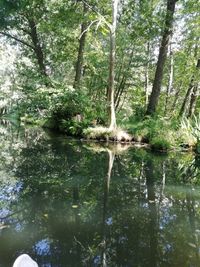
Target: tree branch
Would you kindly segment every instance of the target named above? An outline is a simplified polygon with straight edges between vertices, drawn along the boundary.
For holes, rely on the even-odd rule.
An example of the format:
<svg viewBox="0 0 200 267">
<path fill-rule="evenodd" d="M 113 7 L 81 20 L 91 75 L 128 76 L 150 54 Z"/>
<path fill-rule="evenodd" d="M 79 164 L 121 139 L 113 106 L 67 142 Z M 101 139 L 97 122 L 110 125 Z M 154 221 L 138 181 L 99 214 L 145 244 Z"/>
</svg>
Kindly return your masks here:
<svg viewBox="0 0 200 267">
<path fill-rule="evenodd" d="M 33 50 L 34 50 L 34 47 L 30 44 L 25 41 L 22 40 L 17 37 L 14 36 L 8 33 L 4 32 L 0 32 L 0 34 L 15 40 L 16 41 L 20 43 L 25 45 L 26 46 L 27 46 Z"/>
<path fill-rule="evenodd" d="M 81 38 L 82 37 L 84 33 L 88 32 L 92 25 L 99 21 L 100 20 L 95 20 L 91 22 L 88 26 L 81 34 L 79 37 L 80 40 Z"/>
<path fill-rule="evenodd" d="M 81 1 L 88 7 L 88 8 L 94 12 L 99 16 L 100 16 L 109 29 L 110 30 L 112 30 L 112 25 L 107 21 L 103 15 L 96 10 L 91 6 L 84 0 Z"/>
</svg>

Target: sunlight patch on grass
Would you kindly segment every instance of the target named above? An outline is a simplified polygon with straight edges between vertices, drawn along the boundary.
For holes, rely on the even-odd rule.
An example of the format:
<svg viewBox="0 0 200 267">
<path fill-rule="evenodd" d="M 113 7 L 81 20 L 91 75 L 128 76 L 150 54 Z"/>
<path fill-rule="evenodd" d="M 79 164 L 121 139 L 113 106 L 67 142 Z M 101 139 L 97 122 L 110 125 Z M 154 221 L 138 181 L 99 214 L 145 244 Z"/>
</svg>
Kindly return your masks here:
<svg viewBox="0 0 200 267">
<path fill-rule="evenodd" d="M 119 128 L 112 130 L 111 130 L 108 128 L 100 126 L 98 126 L 93 128 L 91 127 L 84 130 L 84 136 L 88 139 L 100 140 L 105 141 L 115 141 L 124 142 L 128 142 L 132 141 L 132 139 L 131 135 L 130 135 L 121 129 Z"/>
</svg>

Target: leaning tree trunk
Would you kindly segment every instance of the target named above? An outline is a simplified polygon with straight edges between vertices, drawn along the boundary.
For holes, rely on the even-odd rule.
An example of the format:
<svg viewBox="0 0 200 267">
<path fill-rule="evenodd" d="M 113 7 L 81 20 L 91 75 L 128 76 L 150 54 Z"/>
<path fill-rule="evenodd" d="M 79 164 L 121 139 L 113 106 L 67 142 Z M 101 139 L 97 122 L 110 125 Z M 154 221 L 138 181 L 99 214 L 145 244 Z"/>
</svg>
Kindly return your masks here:
<svg viewBox="0 0 200 267">
<path fill-rule="evenodd" d="M 31 43 L 29 43 L 29 42 L 17 37 L 16 36 L 6 32 L 1 32 L 0 30 L 0 35 L 3 35 L 14 40 L 23 45 L 27 47 L 33 51 L 37 61 L 38 68 L 42 77 L 45 78 L 45 85 L 47 86 L 51 84 L 49 77 L 47 73 L 44 54 L 40 40 L 38 34 L 37 26 L 33 18 L 27 17 L 27 21 L 28 31 L 26 28 L 21 30 L 24 32 L 24 36 L 27 37 L 26 35 L 28 34 L 30 36 L 27 36 L 31 39 Z"/>
<path fill-rule="evenodd" d="M 175 12 L 175 7 L 177 0 L 168 0 L 167 3 L 167 11 L 165 21 L 165 26 L 164 30 L 161 44 L 159 52 L 158 60 L 153 84 L 152 93 L 151 93 L 146 113 L 146 115 L 152 115 L 155 113 L 159 98 L 160 95 L 162 82 L 163 76 L 164 67 L 166 59 L 169 41 L 170 37 L 172 33 L 173 21 L 174 14 Z"/>
<path fill-rule="evenodd" d="M 109 128 L 112 130 L 116 128 L 117 127 L 116 120 L 115 108 L 114 97 L 114 89 L 115 69 L 115 64 L 116 44 L 116 33 L 117 17 L 118 5 L 120 0 L 112 0 L 112 24 L 110 28 L 110 52 L 109 71 L 109 77 L 108 96 L 108 103 L 109 123 Z"/>
<path fill-rule="evenodd" d="M 179 113 L 179 117 L 183 116 L 185 114 L 186 110 L 187 104 L 190 98 L 192 98 L 192 94 L 195 90 L 196 85 L 198 89 L 198 85 L 197 83 L 195 84 L 196 77 L 195 76 L 197 75 L 193 74 L 188 89 L 185 96 Z M 198 75 L 198 71 L 200 68 L 200 60 L 199 58 L 196 66 L 197 73 Z M 192 99 L 190 100 L 195 102 L 194 103 L 190 103 L 190 105 L 193 105 L 189 108 L 192 109 L 196 100 Z M 193 110 L 189 111 L 190 112 L 192 111 Z M 188 115 L 189 116 L 190 113 Z"/>
<path fill-rule="evenodd" d="M 37 60 L 40 72 L 42 75 L 43 76 L 47 78 L 48 77 L 45 64 L 44 55 L 40 41 L 38 35 L 36 24 L 34 20 L 32 19 L 28 19 L 28 21 L 30 29 L 30 35 L 33 45 L 34 50 Z"/>
<path fill-rule="evenodd" d="M 199 83 L 197 82 L 194 86 L 193 90 L 191 94 L 190 102 L 189 106 L 188 115 L 187 117 L 191 117 L 194 113 L 197 99 L 198 95 Z M 198 59 L 197 66 L 196 65 L 197 70 L 197 74 L 198 76 L 198 71 L 200 68 L 200 59 Z"/>
<path fill-rule="evenodd" d="M 121 98 L 125 91 L 126 82 L 128 77 L 129 77 L 129 72 L 133 58 L 133 56 L 134 50 L 132 50 L 130 55 L 129 56 L 129 61 L 127 67 L 126 65 L 126 70 L 123 74 L 120 82 L 120 79 L 118 79 L 119 84 L 115 94 L 115 101 L 114 99 L 115 105 L 115 111 L 117 111 L 119 107 L 120 101 L 121 103 Z"/>
<path fill-rule="evenodd" d="M 73 87 L 76 88 L 80 87 L 80 84 L 83 72 L 84 56 L 84 52 L 86 39 L 87 31 L 87 23 L 85 22 L 84 21 L 81 25 L 81 36 L 79 41 L 78 58 L 77 56 L 76 66 L 76 70 L 75 76 L 74 83 Z M 86 4 L 84 2 L 83 10 L 84 15 L 86 13 L 88 9 Z"/>
<path fill-rule="evenodd" d="M 194 114 L 196 104 L 197 96 L 198 89 L 198 85 L 196 85 L 195 87 L 194 85 L 193 91 L 192 91 L 190 100 L 188 113 L 187 117 L 189 118 L 192 117 L 193 113 Z"/>
<path fill-rule="evenodd" d="M 186 107 L 191 94 L 193 89 L 194 78 L 193 76 L 190 82 L 189 86 L 183 101 L 179 114 L 179 118 L 180 117 L 184 115 L 186 111 Z"/>
</svg>

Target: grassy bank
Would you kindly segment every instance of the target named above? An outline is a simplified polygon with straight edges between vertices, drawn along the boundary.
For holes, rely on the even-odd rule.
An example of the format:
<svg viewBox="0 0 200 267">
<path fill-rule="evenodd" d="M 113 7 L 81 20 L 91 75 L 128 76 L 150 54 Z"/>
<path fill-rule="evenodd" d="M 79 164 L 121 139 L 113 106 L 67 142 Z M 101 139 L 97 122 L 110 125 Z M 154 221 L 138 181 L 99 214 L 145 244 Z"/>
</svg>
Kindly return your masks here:
<svg viewBox="0 0 200 267">
<path fill-rule="evenodd" d="M 167 121 L 165 117 L 165 119 L 160 118 L 154 119 L 150 118 L 139 122 L 135 121 L 130 122 L 123 124 L 123 129 L 119 128 L 112 131 L 107 128 L 98 126 L 99 127 L 91 127 L 84 130 L 83 133 L 85 138 L 90 139 L 102 141 L 123 142 L 129 143 L 133 143 L 148 144 L 152 150 L 161 151 L 177 150 L 188 151 L 188 150 L 193 151 L 200 152 L 200 144 L 199 140 L 200 134 L 199 128 L 200 129 L 198 120 L 196 118 L 192 120 L 187 119 L 183 119 L 179 121 Z"/>
<path fill-rule="evenodd" d="M 176 120 L 168 120 L 165 118 L 148 118 L 144 120 L 123 122 L 120 127 L 114 130 L 110 130 L 109 128 L 101 126 L 94 126 L 87 121 L 77 121 L 76 119 L 70 120 L 64 120 L 58 123 L 56 120 L 50 119 L 35 120 L 28 117 L 28 118 L 23 117 L 22 120 L 23 123 L 35 124 L 64 133 L 64 134 L 89 140 L 95 140 L 101 142 L 129 143 L 140 144 L 140 145 L 147 144 L 152 150 L 159 151 L 182 150 L 183 151 L 194 151 L 200 154 L 200 120 L 195 117 L 192 119 L 181 119 L 180 121 Z"/>
</svg>

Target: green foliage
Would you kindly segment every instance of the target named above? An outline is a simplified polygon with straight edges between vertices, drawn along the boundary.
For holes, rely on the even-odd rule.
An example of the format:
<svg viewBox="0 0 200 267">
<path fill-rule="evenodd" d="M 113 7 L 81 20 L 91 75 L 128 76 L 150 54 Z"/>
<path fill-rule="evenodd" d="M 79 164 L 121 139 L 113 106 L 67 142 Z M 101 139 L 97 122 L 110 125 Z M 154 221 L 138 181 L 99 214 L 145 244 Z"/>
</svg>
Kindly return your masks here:
<svg viewBox="0 0 200 267">
<path fill-rule="evenodd" d="M 89 126 L 89 120 L 88 122 L 85 118 L 84 120 L 79 122 L 72 118 L 67 120 L 63 119 L 59 124 L 59 130 L 62 132 L 64 132 L 69 135 L 75 136 L 79 136 L 79 137 L 83 135 L 83 130 Z"/>
<path fill-rule="evenodd" d="M 149 140 L 149 141 L 156 135 L 162 134 L 166 129 L 168 129 L 172 128 L 171 123 L 172 122 L 168 122 L 165 118 L 148 118 L 144 119 L 141 121 L 136 121 L 133 117 L 127 125 L 128 131 L 134 135 L 136 136 L 140 136 L 145 139 Z"/>
<path fill-rule="evenodd" d="M 152 138 L 151 142 L 151 146 L 152 150 L 161 151 L 166 151 L 172 148 L 172 143 L 169 137 L 168 136 L 160 135 L 157 137 L 156 136 Z"/>
<path fill-rule="evenodd" d="M 8 91 L 2 92 L 0 97 L 3 101 L 12 97 L 13 92 L 22 93 L 18 99 L 11 102 L 7 101 L 10 113 L 17 114 L 25 121 L 31 123 L 45 122 L 45 126 L 52 127 L 71 135 L 81 135 L 85 128 L 99 124 L 106 125 L 108 105 L 107 101 L 109 50 L 109 28 L 107 23 L 112 23 L 112 6 L 110 1 L 105 0 L 99 1 L 93 0 L 88 2 L 87 12 L 83 12 L 84 6 L 81 1 L 67 1 L 61 0 L 57 1 L 35 0 L 10 1 L 2 0 L 0 6 L 1 35 L 6 42 L 12 45 L 13 51 L 16 51 L 15 68 L 13 72 L 8 71 L 3 73 L 0 81 L 0 85 L 12 83 Z M 146 83 L 146 74 L 148 78 L 148 90 L 150 94 L 154 77 L 157 58 L 157 53 L 164 24 L 166 5 L 163 1 L 157 0 L 132 1 L 128 0 L 120 3 L 116 37 L 115 93 L 119 124 L 121 128 L 127 128 L 137 141 L 155 143 L 155 138 L 164 139 L 165 135 L 169 136 L 171 146 L 185 144 L 193 147 L 199 139 L 198 127 L 185 122 L 181 122 L 181 131 L 177 130 L 180 124 L 172 119 L 178 114 L 186 92 L 196 68 L 197 52 L 199 45 L 199 18 L 198 13 L 199 1 L 195 0 L 180 2 L 175 19 L 175 33 L 177 40 L 172 36 L 172 47 L 174 66 L 173 88 L 169 95 L 166 117 L 162 118 L 166 101 L 166 90 L 168 83 L 170 62 L 167 58 L 164 74 L 161 97 L 157 109 L 156 118 L 143 120 L 146 109 L 145 89 Z M 75 69 L 78 53 L 81 25 L 84 21 L 88 26 L 84 48 L 82 75 L 79 89 L 75 90 L 71 87 L 74 83 Z M 42 54 L 37 55 L 31 25 L 34 21 L 37 38 L 37 45 L 41 48 Z M 45 75 L 41 73 L 39 61 L 41 58 L 46 71 Z M 196 114 L 198 114 L 200 106 L 197 101 Z M 0 56 L 6 52 L 0 50 Z M 80 119 L 76 118 L 79 113 Z M 9 80 L 4 79 L 5 75 Z M 176 103 L 173 107 L 176 98 Z"/>
<path fill-rule="evenodd" d="M 195 146 L 195 145 L 197 141 L 196 136 L 195 138 L 194 132 L 195 132 L 193 124 L 191 120 L 186 118 L 183 118 L 181 121 L 180 126 L 180 130 L 178 132 L 178 142 L 183 145 Z"/>
<path fill-rule="evenodd" d="M 146 118 L 145 120 L 141 121 L 135 121 L 132 119 L 126 127 L 129 133 L 133 135 L 136 141 L 143 142 L 151 144 L 153 149 L 156 150 L 166 150 L 170 149 L 174 147 L 176 143 L 176 128 L 179 126 L 173 122 L 175 121 L 170 122 L 168 121 L 164 118 Z"/>
<path fill-rule="evenodd" d="M 178 142 L 184 144 L 182 145 L 187 144 L 191 147 L 195 147 L 195 150 L 199 153 L 200 134 L 200 117 L 194 116 L 190 119 L 186 118 L 183 118 L 181 121 L 181 129 L 180 127 Z"/>
<path fill-rule="evenodd" d="M 67 134 L 80 136 L 84 128 L 89 126 L 95 118 L 95 114 L 92 110 L 91 104 L 86 94 L 81 90 L 78 91 L 73 89 L 71 86 L 67 88 L 60 89 L 58 93 L 52 94 L 51 99 L 51 103 L 49 111 L 50 111 L 50 117 L 55 123 L 55 128 L 67 133 Z"/>
<path fill-rule="evenodd" d="M 88 101 L 86 95 L 81 91 L 76 91 L 71 87 L 67 87 L 69 88 L 61 88 L 56 92 L 52 94 L 51 99 L 51 105 L 52 103 L 50 110 L 53 116 L 54 117 L 58 120 L 66 119 L 70 119 L 77 114 L 82 114 L 87 109 L 86 107 L 88 106 L 86 102 Z"/>
<path fill-rule="evenodd" d="M 126 126 L 129 133 L 133 135 L 136 141 L 140 141 L 147 142 L 151 144 L 153 149 L 162 150 L 167 150 L 171 148 L 177 147 L 182 147 L 185 149 L 193 148 L 199 151 L 200 135 L 200 117 L 193 116 L 192 119 L 183 118 L 180 122 L 177 120 L 173 120 L 173 119 L 169 121 L 164 118 L 148 118 L 142 121 L 137 121 L 132 118 Z"/>
</svg>

